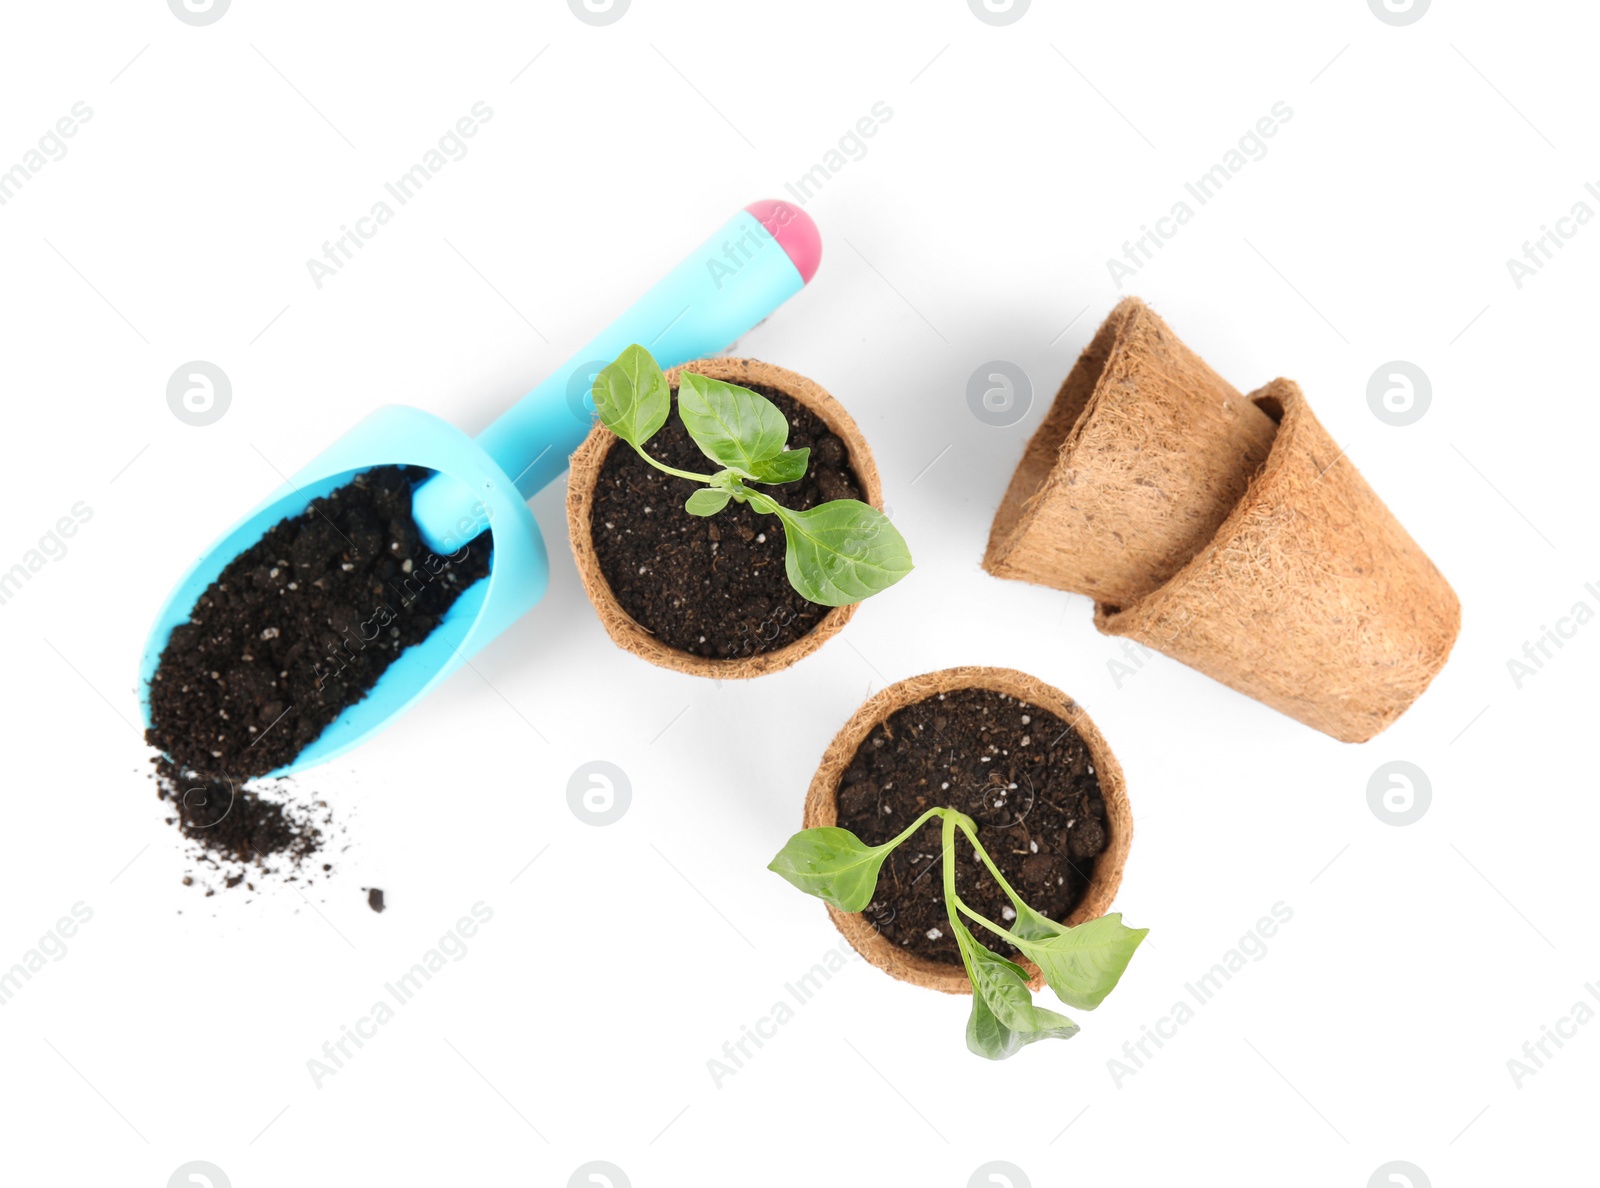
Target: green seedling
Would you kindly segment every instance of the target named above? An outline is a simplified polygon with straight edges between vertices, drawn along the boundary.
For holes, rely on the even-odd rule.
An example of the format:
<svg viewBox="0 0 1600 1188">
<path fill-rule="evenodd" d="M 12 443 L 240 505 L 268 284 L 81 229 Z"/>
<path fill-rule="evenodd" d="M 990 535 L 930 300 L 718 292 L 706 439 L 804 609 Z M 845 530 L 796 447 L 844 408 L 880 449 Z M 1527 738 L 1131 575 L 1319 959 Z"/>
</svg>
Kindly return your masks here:
<svg viewBox="0 0 1600 1188">
<path fill-rule="evenodd" d="M 600 422 L 630 446 L 654 469 L 702 485 L 687 497 L 685 509 L 696 516 L 714 516 L 732 502 L 749 505 L 759 513 L 777 516 L 786 542 L 786 573 L 793 588 L 809 601 L 830 607 L 856 603 L 893 585 L 913 569 L 910 552 L 902 536 L 885 514 L 858 500 L 835 500 L 804 511 L 792 511 L 752 485 L 775 486 L 795 482 L 806 474 L 810 449 L 788 449 L 789 423 L 773 402 L 746 388 L 686 372 L 679 374 L 678 409 L 683 425 L 703 453 L 720 468 L 711 475 L 676 469 L 651 457 L 643 447 L 664 426 L 671 409 L 671 390 L 659 365 L 645 348 L 633 344 L 598 374 L 591 393 Z"/>
<path fill-rule="evenodd" d="M 980 943 L 963 916 L 1012 944 L 1039 968 L 1052 992 L 1067 1006 L 1089 1011 L 1097 1007 L 1117 984 L 1148 929 L 1128 929 L 1116 912 L 1068 929 L 1030 908 L 1010 885 L 979 841 L 974 820 L 952 808 L 935 807 L 928 810 L 893 840 L 871 847 L 844 827 L 815 827 L 794 834 L 768 867 L 801 890 L 844 912 L 861 912 L 872 902 L 882 865 L 890 853 L 936 816 L 942 820 L 943 885 L 950 926 L 974 991 L 966 1034 L 967 1046 L 974 1054 L 996 1060 L 1007 1058 L 1029 1043 L 1045 1038 L 1069 1038 L 1080 1030 L 1070 1018 L 1034 1004 L 1026 970 Z M 972 910 L 957 893 L 955 861 L 958 831 L 966 837 L 976 855 L 1014 906 L 1016 917 L 1007 929 Z"/>
</svg>

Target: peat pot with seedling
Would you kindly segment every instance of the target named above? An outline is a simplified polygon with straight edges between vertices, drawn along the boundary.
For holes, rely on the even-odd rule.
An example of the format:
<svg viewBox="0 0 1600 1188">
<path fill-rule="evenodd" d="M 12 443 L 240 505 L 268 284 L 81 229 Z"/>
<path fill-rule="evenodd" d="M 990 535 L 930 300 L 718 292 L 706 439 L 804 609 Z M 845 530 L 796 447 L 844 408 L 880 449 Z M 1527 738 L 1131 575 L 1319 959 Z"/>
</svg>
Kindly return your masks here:
<svg viewBox="0 0 1600 1188">
<path fill-rule="evenodd" d="M 599 373 L 591 390 L 598 422 L 573 457 L 568 499 L 569 530 L 583 584 L 613 642 L 661 666 L 718 678 L 755 676 L 791 665 L 843 628 L 859 602 L 888 588 L 909 573 L 913 564 L 905 541 L 882 510 L 879 477 L 861 433 L 837 401 L 812 381 L 778 367 L 748 359 L 707 359 L 663 373 L 648 351 L 634 344 Z"/>
<path fill-rule="evenodd" d="M 985 1058 L 1004 1059 L 1035 1040 L 1076 1035 L 1078 1024 L 1032 999 L 1046 984 L 1066 1007 L 1091 1011 L 1114 989 L 1147 931 L 1124 926 L 1120 913 L 1105 914 L 1119 886 L 1133 829 L 1121 768 L 1087 714 L 1061 692 L 1015 670 L 971 667 L 944 670 L 891 685 L 864 704 L 830 744 L 808 792 L 803 830 L 792 836 L 768 867 L 801 890 L 824 900 L 835 925 L 866 959 L 897 978 L 941 991 L 973 995 L 966 1033 L 968 1049 Z"/>
</svg>

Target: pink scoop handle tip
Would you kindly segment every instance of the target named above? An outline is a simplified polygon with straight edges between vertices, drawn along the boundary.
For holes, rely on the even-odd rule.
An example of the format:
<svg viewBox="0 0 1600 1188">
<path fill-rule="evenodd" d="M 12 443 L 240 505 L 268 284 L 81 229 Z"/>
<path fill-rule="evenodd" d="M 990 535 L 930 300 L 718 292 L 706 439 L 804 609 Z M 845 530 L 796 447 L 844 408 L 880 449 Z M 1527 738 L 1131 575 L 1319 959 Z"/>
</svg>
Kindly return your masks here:
<svg viewBox="0 0 1600 1188">
<path fill-rule="evenodd" d="M 744 209 L 758 220 L 773 236 L 794 264 L 804 283 L 809 283 L 818 268 L 822 252 L 820 232 L 812 218 L 792 202 L 776 199 L 765 199 L 749 204 Z"/>
</svg>

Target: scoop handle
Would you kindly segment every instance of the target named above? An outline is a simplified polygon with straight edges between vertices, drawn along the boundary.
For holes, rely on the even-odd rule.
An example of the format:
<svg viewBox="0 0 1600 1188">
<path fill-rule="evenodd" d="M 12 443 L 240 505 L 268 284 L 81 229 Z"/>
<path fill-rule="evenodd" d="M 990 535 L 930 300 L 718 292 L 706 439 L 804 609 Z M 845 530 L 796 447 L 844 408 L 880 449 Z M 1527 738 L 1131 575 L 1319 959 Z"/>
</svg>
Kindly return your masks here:
<svg viewBox="0 0 1600 1188">
<path fill-rule="evenodd" d="M 791 203 L 767 199 L 742 209 L 611 324 L 482 432 L 477 441 L 527 498 L 558 476 L 593 424 L 592 406 L 586 402 L 595 373 L 635 342 L 646 347 L 664 368 L 717 353 L 763 320 L 810 281 L 820 258 L 820 236 L 811 218 Z M 424 540 L 439 553 L 452 553 L 486 527 L 480 494 L 460 480 L 439 473 L 417 488 L 412 510 Z"/>
</svg>

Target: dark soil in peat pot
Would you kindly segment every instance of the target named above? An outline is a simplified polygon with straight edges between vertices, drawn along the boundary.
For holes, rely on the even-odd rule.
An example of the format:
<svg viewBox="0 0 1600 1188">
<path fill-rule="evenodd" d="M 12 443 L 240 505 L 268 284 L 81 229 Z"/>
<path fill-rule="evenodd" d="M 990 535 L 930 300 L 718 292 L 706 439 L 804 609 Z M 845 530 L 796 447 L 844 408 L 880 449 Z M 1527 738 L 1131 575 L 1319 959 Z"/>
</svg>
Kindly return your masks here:
<svg viewBox="0 0 1600 1188">
<path fill-rule="evenodd" d="M 595 487 L 590 526 L 597 562 L 623 610 L 665 645 L 703 658 L 730 659 L 772 652 L 791 644 L 813 629 L 830 608 L 811 603 L 792 589 L 786 576 L 784 533 L 776 518 L 733 503 L 711 518 L 691 515 L 682 506 L 696 486 L 648 466 L 627 444 L 617 443 L 608 452 Z M 790 423 L 790 448 L 811 448 L 809 472 L 795 483 L 763 489 L 788 508 L 802 511 L 828 501 L 861 498 L 860 482 L 849 466 L 843 441 L 805 406 L 771 387 L 750 385 L 778 406 Z M 676 415 L 677 390 L 673 391 L 673 415 L 645 447 L 653 458 L 680 469 L 709 474 L 719 468 L 701 453 Z"/>
<path fill-rule="evenodd" d="M 145 739 L 165 757 L 156 761 L 158 792 L 178 809 L 174 824 L 220 862 L 278 856 L 297 866 L 318 849 L 320 803 L 295 796 L 292 783 L 275 785 L 270 796 L 246 782 L 291 762 L 348 707 L 362 700 L 404 650 L 428 637 L 460 594 L 490 571 L 490 537 L 486 532 L 450 557 L 439 557 L 423 544 L 411 512 L 411 489 L 428 471 L 388 466 L 367 471 L 269 530 L 259 542 L 233 559 L 197 600 L 189 621 L 174 628 L 150 686 L 151 725 Z"/>
<path fill-rule="evenodd" d="M 963 688 L 900 709 L 871 730 L 842 776 L 837 794 L 838 823 L 872 845 L 888 842 L 930 806 L 954 807 L 974 819 L 986 850 L 1025 902 L 1053 920 L 1067 920 L 1088 888 L 1095 858 L 1108 846 L 1106 811 L 1091 756 L 1082 738 L 1056 715 L 1003 693 Z M 876 897 L 864 914 L 889 940 L 925 958 L 959 966 L 960 955 L 950 931 L 943 889 L 940 822 L 934 819 L 893 852 L 881 870 Z M 974 855 L 969 843 L 957 836 L 957 886 L 965 903 L 1003 926 L 1015 916 L 1009 900 Z M 1016 950 L 977 924 L 972 931 L 989 947 L 1010 957 Z"/>
</svg>

